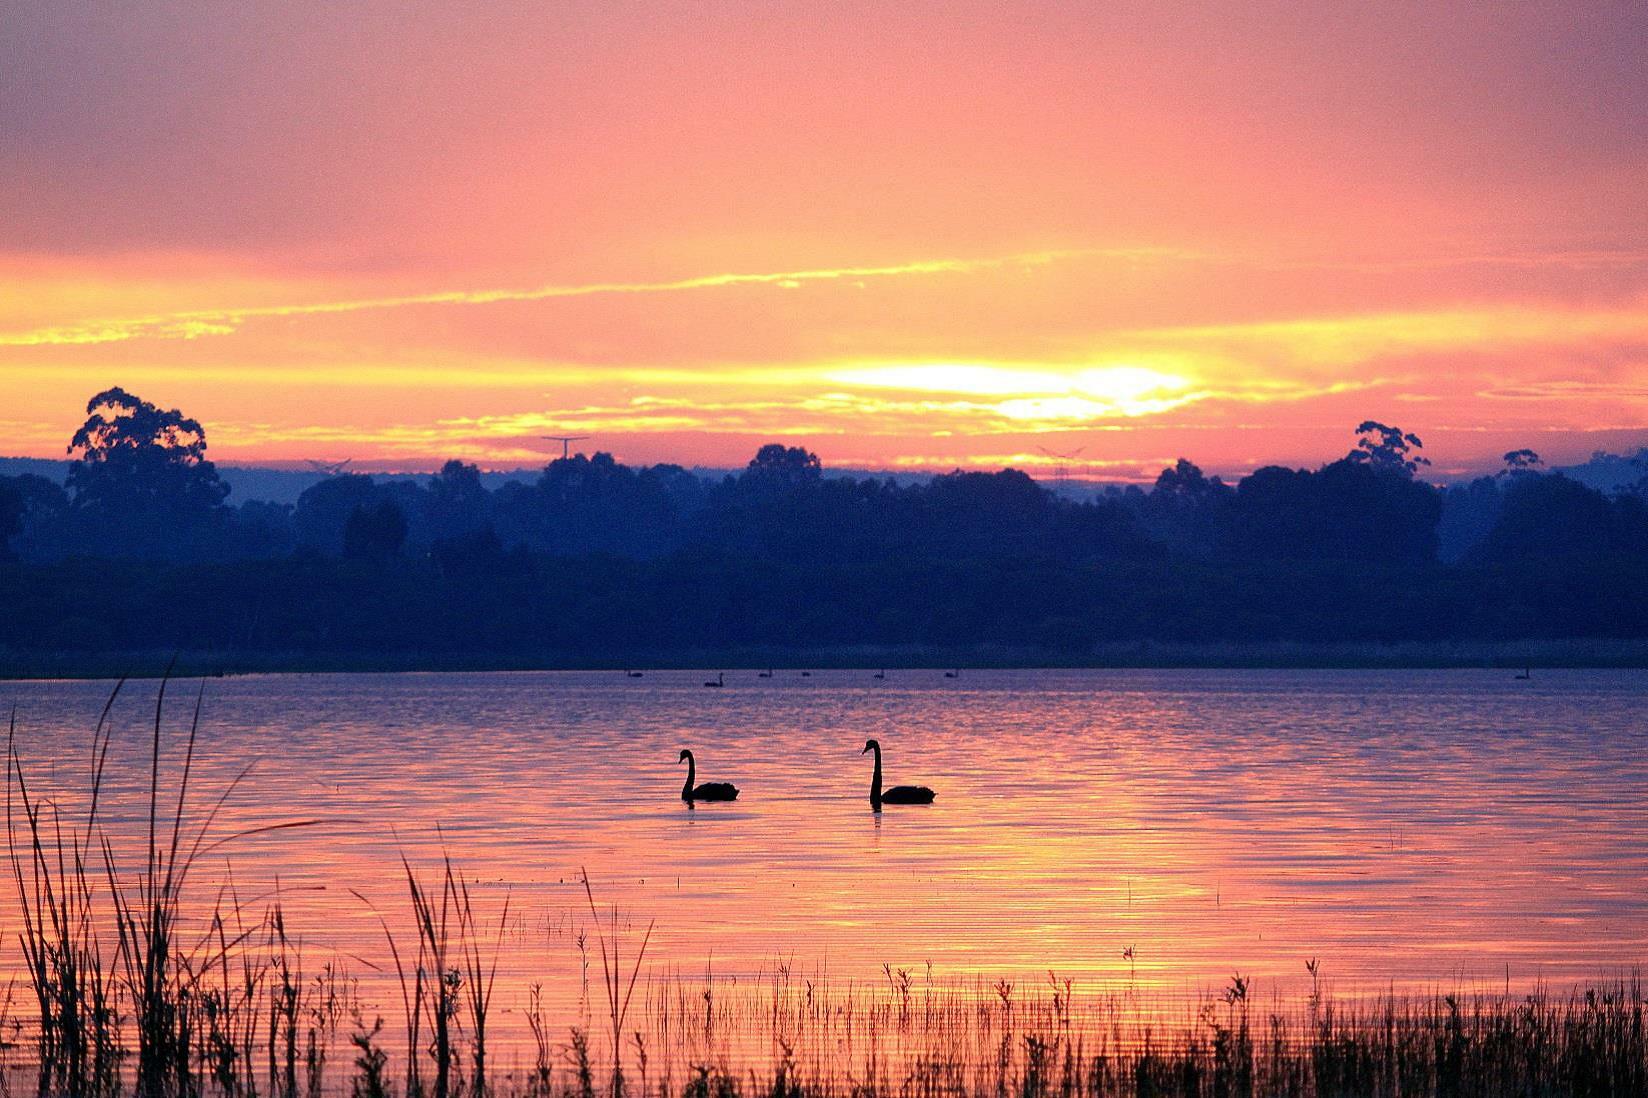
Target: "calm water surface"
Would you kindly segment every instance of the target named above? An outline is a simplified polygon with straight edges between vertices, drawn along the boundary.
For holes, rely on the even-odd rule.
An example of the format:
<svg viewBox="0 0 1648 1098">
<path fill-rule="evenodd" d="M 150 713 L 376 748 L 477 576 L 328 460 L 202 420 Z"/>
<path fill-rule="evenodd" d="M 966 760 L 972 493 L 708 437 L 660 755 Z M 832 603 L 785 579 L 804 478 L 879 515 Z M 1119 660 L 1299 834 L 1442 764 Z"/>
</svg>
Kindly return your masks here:
<svg viewBox="0 0 1648 1098">
<path fill-rule="evenodd" d="M 195 779 L 200 804 L 253 763 L 251 777 L 229 800 L 220 831 L 304 818 L 321 825 L 233 842 L 201 868 L 195 896 L 205 902 L 229 870 L 243 898 L 282 889 L 288 925 L 303 936 L 308 965 L 336 957 L 362 977 L 368 1000 L 393 1001 L 371 966 L 384 962 L 383 931 L 358 892 L 411 935 L 398 856 L 432 868 L 445 846 L 491 916 L 511 902 L 499 997 L 507 1004 L 534 980 L 565 1002 L 580 981 L 575 935 L 588 921 L 577 874 L 587 866 L 601 900 L 616 902 L 639 926 L 656 919 L 652 957 L 685 975 L 753 973 L 780 957 L 842 977 L 877 977 L 884 963 L 948 976 L 1069 974 L 1091 986 L 1130 979 L 1180 989 L 1220 983 L 1235 969 L 1296 989 L 1312 956 L 1343 985 L 1447 982 L 1453 978 L 1577 981 L 1640 964 L 1648 953 L 1648 675 L 1638 672 L 1538 672 L 1526 683 L 1505 672 L 970 672 L 948 681 L 937 671 L 779 673 L 772 681 L 737 671 L 722 690 L 703 689 L 704 672 L 272 676 L 209 681 Z M 17 705 L 21 750 L 37 782 L 80 804 L 92 728 L 110 683 L 0 683 L 0 702 Z M 134 865 L 141 851 L 154 683 L 133 683 L 117 705 L 107 826 Z M 870 812 L 865 738 L 883 742 L 888 780 L 933 785 L 936 804 Z M 736 805 L 683 806 L 680 748 L 696 750 L 700 780 L 732 780 L 744 790 Z M 166 712 L 174 767 L 194 698 L 176 684 Z M 17 926 L 11 889 L 0 902 L 0 928 Z M 0 963 L 15 968 L 18 949 L 8 932 Z"/>
</svg>

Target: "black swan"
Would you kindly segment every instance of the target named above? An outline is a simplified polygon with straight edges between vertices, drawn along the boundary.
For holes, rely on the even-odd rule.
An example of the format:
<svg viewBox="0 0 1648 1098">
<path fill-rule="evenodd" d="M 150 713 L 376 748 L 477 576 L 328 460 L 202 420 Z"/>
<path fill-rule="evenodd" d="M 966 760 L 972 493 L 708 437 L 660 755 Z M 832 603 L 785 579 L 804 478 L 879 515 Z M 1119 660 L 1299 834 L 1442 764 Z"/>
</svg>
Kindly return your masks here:
<svg viewBox="0 0 1648 1098">
<path fill-rule="evenodd" d="M 874 769 L 870 795 L 870 801 L 873 808 L 879 811 L 882 804 L 931 804 L 937 795 L 932 789 L 921 786 L 896 786 L 883 791 L 882 786 L 882 766 L 881 747 L 877 740 L 869 739 L 860 754 L 874 751 Z"/>
<path fill-rule="evenodd" d="M 631 678 L 640 678 L 644 676 L 643 672 L 631 670 L 625 670 L 626 677 Z"/>
<path fill-rule="evenodd" d="M 709 688 L 720 688 L 724 686 L 724 671 L 718 674 L 717 680 L 704 682 L 703 686 Z"/>
<path fill-rule="evenodd" d="M 770 678 L 774 677 L 772 667 L 763 672 L 758 672 L 758 678 Z"/>
<path fill-rule="evenodd" d="M 694 787 L 695 773 L 695 762 L 691 750 L 682 749 L 678 762 L 685 761 L 689 767 L 681 795 L 682 799 L 690 803 L 696 800 L 715 801 L 732 801 L 737 799 L 739 791 L 733 784 L 722 782 L 710 782 Z"/>
<path fill-rule="evenodd" d="M 948 679 L 955 679 L 959 678 L 959 667 L 958 669 L 944 672 L 944 677 Z"/>
<path fill-rule="evenodd" d="M 873 678 L 877 680 L 885 680 L 886 676 L 886 672 L 884 668 L 873 675 Z"/>
</svg>

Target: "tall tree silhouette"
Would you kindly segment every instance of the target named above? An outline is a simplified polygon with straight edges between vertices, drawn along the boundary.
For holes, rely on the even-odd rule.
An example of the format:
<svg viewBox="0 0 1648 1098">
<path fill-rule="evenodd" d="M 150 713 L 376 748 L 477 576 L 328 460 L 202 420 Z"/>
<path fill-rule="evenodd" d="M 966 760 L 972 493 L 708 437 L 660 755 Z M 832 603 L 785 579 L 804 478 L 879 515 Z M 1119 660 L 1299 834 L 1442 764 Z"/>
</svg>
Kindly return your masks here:
<svg viewBox="0 0 1648 1098">
<path fill-rule="evenodd" d="M 765 488 L 791 488 L 818 481 L 822 474 L 822 465 L 817 455 L 800 447 L 789 447 L 776 443 L 763 445 L 749 463 L 740 479 L 741 485 Z"/>
<path fill-rule="evenodd" d="M 382 493 L 370 476 L 352 473 L 328 477 L 309 487 L 299 497 L 293 516 L 293 527 L 299 544 L 333 556 L 344 551 L 344 529 L 351 516 L 362 508 L 374 506 L 382 500 Z"/>
<path fill-rule="evenodd" d="M 229 491 L 206 456 L 206 435 L 200 423 L 175 409 L 166 412 L 118 387 L 98 393 L 87 404 L 88 419 L 74 435 L 66 451 L 78 459 L 71 463 L 67 483 L 77 507 L 125 505 L 137 500 L 144 504 L 160 503 L 212 508 L 222 503 Z"/>
<path fill-rule="evenodd" d="M 1416 453 L 1424 445 L 1417 435 L 1373 420 L 1365 420 L 1355 429 L 1359 437 L 1357 444 L 1347 455 L 1346 461 L 1365 464 L 1377 471 L 1398 473 L 1412 477 L 1421 466 L 1428 466 L 1430 461 Z"/>
<path fill-rule="evenodd" d="M 1371 420 L 1358 425 L 1359 443 L 1347 456 L 1314 472 L 1273 466 L 1262 468 L 1240 482 L 1235 492 L 1223 537 L 1226 553 L 1238 560 L 1320 560 L 1427 563 L 1435 559 L 1442 497 L 1430 486 L 1413 478 L 1417 467 L 1428 462 L 1412 453 L 1422 445 L 1417 436 Z"/>
<path fill-rule="evenodd" d="M 200 423 L 176 410 L 164 410 L 116 386 L 93 396 L 86 406 L 88 419 L 75 433 L 67 449 L 74 458 L 65 483 L 72 494 L 72 509 L 81 520 L 78 531 L 88 549 L 142 556 L 182 557 L 196 554 L 221 525 L 228 488 L 206 456 L 206 434 Z"/>
<path fill-rule="evenodd" d="M 1480 561 L 1505 561 L 1532 558 L 1580 557 L 1612 551 L 1614 510 L 1607 496 L 1563 475 L 1518 475 L 1506 491 L 1502 510 L 1492 529 L 1474 550 L 1473 556 Z"/>
<path fill-rule="evenodd" d="M 490 496 L 481 481 L 479 469 L 474 465 L 450 459 L 429 483 L 425 510 L 429 528 L 429 536 L 432 541 L 459 538 L 487 527 Z"/>
<path fill-rule="evenodd" d="M 1150 534 L 1172 550 L 1196 557 L 1209 557 L 1214 552 L 1234 490 L 1218 477 L 1207 477 L 1195 463 L 1180 457 L 1173 466 L 1162 470 L 1149 494 L 1143 498 L 1138 510 Z"/>
</svg>

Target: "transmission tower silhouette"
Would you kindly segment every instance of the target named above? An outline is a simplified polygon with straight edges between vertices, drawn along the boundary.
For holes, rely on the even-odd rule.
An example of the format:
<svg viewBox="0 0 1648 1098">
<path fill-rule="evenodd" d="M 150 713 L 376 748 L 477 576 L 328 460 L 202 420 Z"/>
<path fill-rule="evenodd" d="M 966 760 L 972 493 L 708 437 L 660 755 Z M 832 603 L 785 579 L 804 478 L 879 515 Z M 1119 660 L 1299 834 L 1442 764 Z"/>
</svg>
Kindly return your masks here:
<svg viewBox="0 0 1648 1098">
<path fill-rule="evenodd" d="M 563 446 L 563 451 L 562 460 L 568 459 L 570 455 L 569 451 L 570 443 L 576 441 L 581 441 L 589 438 L 592 436 L 542 436 L 545 440 L 561 442 Z"/>
</svg>

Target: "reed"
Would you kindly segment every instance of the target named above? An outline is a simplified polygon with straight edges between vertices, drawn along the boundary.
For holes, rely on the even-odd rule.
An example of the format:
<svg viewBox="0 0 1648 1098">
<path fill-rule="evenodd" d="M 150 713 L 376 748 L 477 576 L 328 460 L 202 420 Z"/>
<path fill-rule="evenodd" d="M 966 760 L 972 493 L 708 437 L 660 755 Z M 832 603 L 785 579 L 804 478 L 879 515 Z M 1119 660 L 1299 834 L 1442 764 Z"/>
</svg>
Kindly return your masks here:
<svg viewBox="0 0 1648 1098">
<path fill-rule="evenodd" d="M 456 881 L 460 935 L 460 953 L 463 966 L 463 992 L 468 1011 L 472 1050 L 472 1093 L 484 1097 L 488 1093 L 486 1036 L 503 936 L 509 918 L 510 900 L 506 895 L 490 945 L 486 942 L 471 899 L 468 883 L 455 877 L 449 857 L 446 861 L 446 875 L 448 882 Z"/>
<path fill-rule="evenodd" d="M 1123 1095 L 1247 1096 L 1454 1095 L 1622 1095 L 1648 1092 L 1648 1037 L 1644 1030 L 1642 986 L 1635 977 L 1558 996 L 1543 988 L 1524 995 L 1489 992 L 1335 998 L 1320 991 L 1308 998 L 1257 1005 L 1253 982 L 1238 974 L 1221 990 L 1189 1004 L 1132 989 L 1083 995 L 1071 982 L 1051 976 L 1044 987 L 1028 993 L 1005 982 L 960 981 L 908 994 L 895 982 L 833 988 L 823 976 L 797 983 L 781 965 L 761 987 L 665 981 L 639 1005 L 653 1058 L 685 1071 L 682 1090 L 663 1085 L 653 1093 L 701 1098 L 940 1098 L 1111 1098 Z"/>
<path fill-rule="evenodd" d="M 603 927 L 601 914 L 597 908 L 589 875 L 585 869 L 582 873 L 582 882 L 601 954 L 603 982 L 610 1026 L 612 1058 L 611 1089 L 612 1098 L 621 1098 L 624 1090 L 623 1063 L 623 1032 L 636 985 L 655 924 L 649 923 L 633 959 L 626 983 L 620 958 L 623 938 L 616 906 L 609 907 L 607 922 Z"/>
<path fill-rule="evenodd" d="M 278 900 L 253 920 L 228 881 L 220 886 L 205 918 L 190 916 L 189 878 L 201 858 L 243 837 L 312 825 L 319 821 L 291 821 L 218 834 L 215 825 L 227 800 L 250 772 L 243 769 L 198 821 L 189 812 L 190 783 L 205 687 L 197 694 L 174 792 L 163 780 L 163 712 L 169 678 L 163 678 L 157 693 L 151 736 L 145 848 L 137 869 L 129 873 L 98 817 L 113 726 L 109 716 L 126 680 L 114 687 L 94 728 L 83 816 L 34 793 L 20 752 L 15 711 L 7 724 L 7 853 L 22 923 L 18 938 L 38 1013 L 32 1027 L 40 1087 L 72 1094 L 118 1092 L 122 1064 L 135 1061 L 134 1093 L 145 1095 L 195 1094 L 206 1081 L 224 1094 L 254 1093 L 248 1072 L 260 1004 L 270 1003 L 269 1047 L 272 1077 L 277 1046 L 285 1052 L 274 1090 L 295 1094 L 296 1019 L 299 1000 Z M 265 958 L 253 958 L 259 930 L 270 930 Z M 181 928 L 191 925 L 206 928 L 185 942 Z M 271 999 L 270 973 L 285 981 Z"/>
<path fill-rule="evenodd" d="M 107 759 L 110 711 L 125 682 L 121 680 L 110 694 L 94 730 L 91 755 L 91 793 L 83 825 L 70 821 L 65 830 L 63 813 L 53 801 L 41 802 L 32 797 L 17 746 L 17 716 L 14 708 L 8 724 L 7 815 L 8 854 L 23 924 L 19 939 L 37 1007 L 36 1045 L 43 1078 L 101 1087 L 114 1072 L 117 1022 L 113 983 L 95 924 L 99 880 L 91 863 L 103 769 Z M 19 810 L 24 821 L 21 835 L 18 823 Z"/>
</svg>

